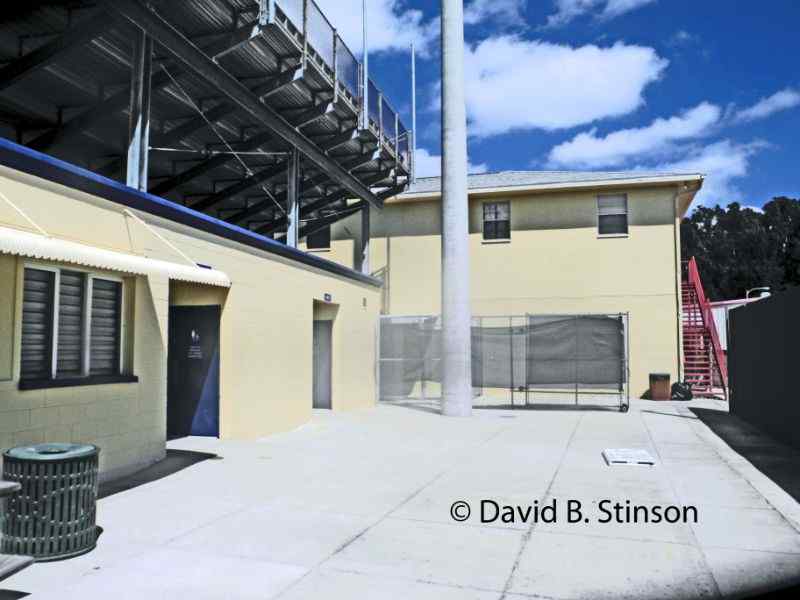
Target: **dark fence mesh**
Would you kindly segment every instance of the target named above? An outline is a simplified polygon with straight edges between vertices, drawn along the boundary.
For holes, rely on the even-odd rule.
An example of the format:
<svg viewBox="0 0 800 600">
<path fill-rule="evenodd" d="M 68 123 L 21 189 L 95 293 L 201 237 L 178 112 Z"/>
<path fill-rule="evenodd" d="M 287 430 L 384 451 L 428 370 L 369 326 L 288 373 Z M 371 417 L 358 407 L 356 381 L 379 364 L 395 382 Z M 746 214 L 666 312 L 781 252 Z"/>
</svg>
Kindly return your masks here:
<svg viewBox="0 0 800 600">
<path fill-rule="evenodd" d="M 529 403 L 540 392 L 573 392 L 576 398 L 581 393 L 601 391 L 618 394 L 621 398 L 627 394 L 627 314 L 611 315 L 477 317 L 472 320 L 472 380 L 476 404 L 481 405 L 481 398 L 490 399 L 504 393 L 506 401 Z M 382 400 L 426 398 L 437 398 L 441 390 L 441 319 L 433 316 L 414 317 L 385 317 L 381 318 L 379 375 L 380 395 Z"/>
</svg>

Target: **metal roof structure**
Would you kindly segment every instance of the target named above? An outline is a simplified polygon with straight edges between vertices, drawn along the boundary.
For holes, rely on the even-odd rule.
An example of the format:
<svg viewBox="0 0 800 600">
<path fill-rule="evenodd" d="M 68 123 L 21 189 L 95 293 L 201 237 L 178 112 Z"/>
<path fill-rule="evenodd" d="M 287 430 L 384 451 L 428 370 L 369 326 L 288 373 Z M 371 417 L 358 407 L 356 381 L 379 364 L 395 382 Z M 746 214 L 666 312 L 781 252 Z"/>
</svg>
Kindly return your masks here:
<svg viewBox="0 0 800 600">
<path fill-rule="evenodd" d="M 468 175 L 468 190 L 478 192 L 482 191 L 519 188 L 554 188 L 578 185 L 638 183 L 665 183 L 683 181 L 702 181 L 703 175 L 696 173 L 685 173 L 650 171 L 604 172 L 598 171 L 503 171 L 498 172 Z M 437 195 L 441 193 L 441 177 L 418 178 L 399 198 L 417 195 Z"/>
<path fill-rule="evenodd" d="M 293 228 L 297 240 L 370 204 L 380 207 L 385 199 L 404 190 L 411 170 L 410 136 L 394 109 L 372 81 L 313 0 L 32 0 L 3 9 L 0 37 L 0 136 L 263 236 L 279 238 Z M 361 199 L 355 206 L 346 202 L 351 198 Z"/>
</svg>

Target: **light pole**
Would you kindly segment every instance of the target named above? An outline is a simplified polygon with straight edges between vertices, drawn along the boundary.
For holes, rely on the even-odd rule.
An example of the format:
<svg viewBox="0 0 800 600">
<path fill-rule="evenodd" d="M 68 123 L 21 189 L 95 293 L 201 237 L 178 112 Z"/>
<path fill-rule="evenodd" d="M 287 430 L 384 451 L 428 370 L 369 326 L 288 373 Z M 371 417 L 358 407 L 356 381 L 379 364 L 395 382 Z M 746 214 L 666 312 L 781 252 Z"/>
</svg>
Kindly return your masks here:
<svg viewBox="0 0 800 600">
<path fill-rule="evenodd" d="M 442 413 L 447 416 L 470 416 L 472 411 L 470 281 L 469 263 L 466 110 L 464 83 L 464 28 L 462 0 L 442 0 L 441 37 L 442 41 L 442 246 L 441 280 L 442 284 Z"/>
</svg>

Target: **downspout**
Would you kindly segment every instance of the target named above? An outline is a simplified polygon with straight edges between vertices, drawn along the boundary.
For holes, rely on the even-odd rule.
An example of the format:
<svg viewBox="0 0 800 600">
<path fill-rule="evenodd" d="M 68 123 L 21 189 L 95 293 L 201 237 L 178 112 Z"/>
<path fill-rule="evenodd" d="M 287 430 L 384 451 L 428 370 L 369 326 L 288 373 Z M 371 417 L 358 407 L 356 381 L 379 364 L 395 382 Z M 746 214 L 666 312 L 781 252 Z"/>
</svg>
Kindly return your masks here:
<svg viewBox="0 0 800 600">
<path fill-rule="evenodd" d="M 684 364 L 682 330 L 682 305 L 681 284 L 682 286 L 680 235 L 678 211 L 678 206 L 681 193 L 679 188 L 674 195 L 673 204 L 673 233 L 675 280 L 675 294 L 677 313 L 676 317 L 677 348 L 678 366 L 677 371 L 678 377 L 678 381 L 683 381 L 683 366 Z"/>
</svg>

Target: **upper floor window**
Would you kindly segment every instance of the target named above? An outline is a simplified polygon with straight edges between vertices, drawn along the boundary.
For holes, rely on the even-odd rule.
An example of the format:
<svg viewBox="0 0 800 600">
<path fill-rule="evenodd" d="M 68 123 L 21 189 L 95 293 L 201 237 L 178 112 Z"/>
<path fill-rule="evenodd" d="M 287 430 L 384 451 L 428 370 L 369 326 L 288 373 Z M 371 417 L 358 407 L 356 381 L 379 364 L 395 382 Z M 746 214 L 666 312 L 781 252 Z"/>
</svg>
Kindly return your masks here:
<svg viewBox="0 0 800 600">
<path fill-rule="evenodd" d="M 510 202 L 498 202 L 496 203 L 483 203 L 483 240 L 506 240 L 510 239 Z"/>
<path fill-rule="evenodd" d="M 77 271 L 37 266 L 24 268 L 20 380 L 66 379 L 90 376 L 117 375 L 121 374 L 122 328 L 122 281 Z"/>
<path fill-rule="evenodd" d="M 331 226 L 326 227 L 308 235 L 306 239 L 306 246 L 308 250 L 326 250 L 330 249 L 331 237 Z"/>
<path fill-rule="evenodd" d="M 624 193 L 618 195 L 602 195 L 597 197 L 598 215 L 598 233 L 601 235 L 628 235 L 628 216 L 627 197 Z"/>
</svg>

